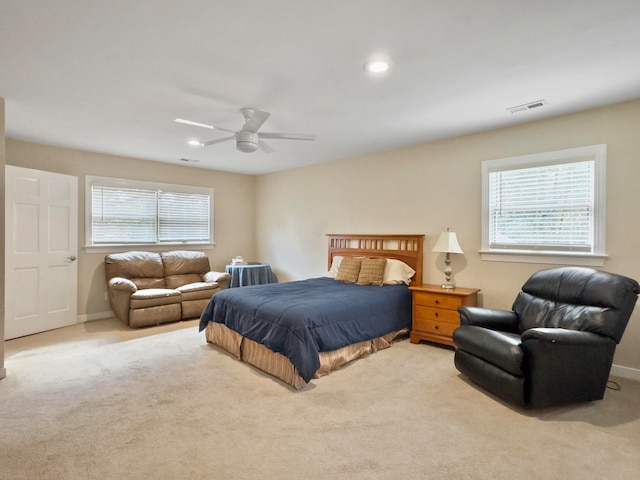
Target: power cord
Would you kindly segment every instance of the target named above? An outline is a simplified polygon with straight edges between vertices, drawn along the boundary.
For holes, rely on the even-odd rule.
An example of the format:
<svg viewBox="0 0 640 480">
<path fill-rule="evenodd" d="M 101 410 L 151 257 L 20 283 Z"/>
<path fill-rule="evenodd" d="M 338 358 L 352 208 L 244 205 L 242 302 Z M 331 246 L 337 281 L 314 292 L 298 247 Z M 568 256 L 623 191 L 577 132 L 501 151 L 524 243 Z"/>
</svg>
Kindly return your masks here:
<svg viewBox="0 0 640 480">
<path fill-rule="evenodd" d="M 608 380 L 607 383 L 607 388 L 617 391 L 620 391 L 621 389 L 620 385 L 616 382 L 611 380 Z"/>
</svg>

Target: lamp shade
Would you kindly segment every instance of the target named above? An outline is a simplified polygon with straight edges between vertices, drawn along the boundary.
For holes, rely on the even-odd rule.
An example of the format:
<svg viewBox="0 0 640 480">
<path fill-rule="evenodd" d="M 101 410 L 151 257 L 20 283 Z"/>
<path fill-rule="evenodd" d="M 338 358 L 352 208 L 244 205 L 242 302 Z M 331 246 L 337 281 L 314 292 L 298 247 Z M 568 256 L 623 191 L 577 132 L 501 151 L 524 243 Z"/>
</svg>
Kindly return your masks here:
<svg viewBox="0 0 640 480">
<path fill-rule="evenodd" d="M 464 253 L 461 248 L 458 242 L 457 237 L 455 232 L 450 232 L 448 228 L 447 231 L 441 233 L 432 251 L 436 252 L 457 253 L 461 254 Z"/>
</svg>

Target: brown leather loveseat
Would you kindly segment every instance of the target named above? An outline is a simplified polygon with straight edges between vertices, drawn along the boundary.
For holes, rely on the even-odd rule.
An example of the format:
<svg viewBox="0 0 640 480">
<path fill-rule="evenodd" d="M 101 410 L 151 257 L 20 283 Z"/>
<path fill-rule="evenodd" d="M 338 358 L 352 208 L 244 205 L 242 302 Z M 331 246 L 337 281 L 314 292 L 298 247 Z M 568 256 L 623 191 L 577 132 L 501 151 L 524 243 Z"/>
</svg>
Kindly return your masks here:
<svg viewBox="0 0 640 480">
<path fill-rule="evenodd" d="M 105 256 L 105 270 L 111 308 L 117 317 L 131 327 L 140 327 L 154 325 L 199 317 L 211 298 L 215 293 L 228 286 L 230 275 L 223 272 L 210 271 L 209 259 L 205 253 L 196 251 L 173 251 L 158 253 L 142 251 L 124 252 Z"/>
</svg>

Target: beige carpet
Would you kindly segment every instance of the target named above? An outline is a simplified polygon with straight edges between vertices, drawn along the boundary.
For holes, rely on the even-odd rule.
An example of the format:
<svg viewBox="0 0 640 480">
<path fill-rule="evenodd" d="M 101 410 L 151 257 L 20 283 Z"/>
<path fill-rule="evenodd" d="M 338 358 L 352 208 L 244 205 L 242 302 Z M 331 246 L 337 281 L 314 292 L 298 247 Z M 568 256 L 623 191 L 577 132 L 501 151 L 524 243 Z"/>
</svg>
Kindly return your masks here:
<svg viewBox="0 0 640 480">
<path fill-rule="evenodd" d="M 620 378 L 621 391 L 608 390 L 603 401 L 579 406 L 534 412 L 515 410 L 466 383 L 453 366 L 452 350 L 424 344 L 397 343 L 394 347 L 357 361 L 297 392 L 206 344 L 194 321 L 132 332 L 115 320 L 102 320 L 5 342 L 8 377 L 0 382 L 0 479 L 397 479 L 636 479 L 640 470 L 640 384 Z"/>
</svg>

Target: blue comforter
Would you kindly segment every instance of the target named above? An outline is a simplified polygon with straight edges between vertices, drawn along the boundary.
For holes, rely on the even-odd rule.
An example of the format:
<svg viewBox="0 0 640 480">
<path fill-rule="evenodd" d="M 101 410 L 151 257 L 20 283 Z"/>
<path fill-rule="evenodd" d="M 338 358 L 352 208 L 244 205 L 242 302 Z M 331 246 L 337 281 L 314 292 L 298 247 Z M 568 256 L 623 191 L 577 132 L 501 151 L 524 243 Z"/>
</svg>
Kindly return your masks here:
<svg viewBox="0 0 640 480">
<path fill-rule="evenodd" d="M 297 369 L 300 376 L 308 383 L 319 367 L 318 352 L 331 351 L 358 342 L 375 338 L 411 325 L 411 294 L 406 285 L 364 286 L 340 282 L 328 277 L 319 277 L 300 281 L 226 289 L 214 295 L 200 318 L 199 330 L 203 330 L 210 321 L 218 322 L 246 337 L 264 345 L 271 350 L 287 357 Z"/>
</svg>

